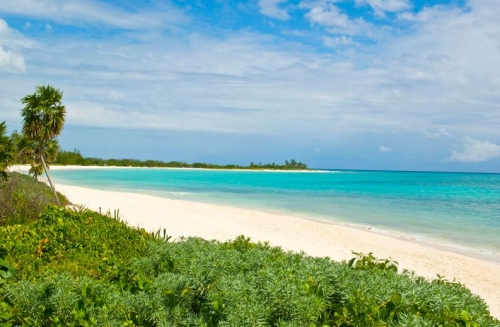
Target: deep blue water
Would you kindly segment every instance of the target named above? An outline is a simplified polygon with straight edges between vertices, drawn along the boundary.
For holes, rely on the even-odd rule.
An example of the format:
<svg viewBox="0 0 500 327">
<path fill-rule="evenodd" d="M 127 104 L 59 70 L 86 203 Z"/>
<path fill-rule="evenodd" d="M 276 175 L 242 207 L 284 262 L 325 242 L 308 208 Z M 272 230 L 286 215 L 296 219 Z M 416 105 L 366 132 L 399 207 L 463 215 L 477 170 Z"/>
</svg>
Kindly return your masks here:
<svg viewBox="0 0 500 327">
<path fill-rule="evenodd" d="M 319 219 L 371 227 L 382 231 L 409 236 L 420 240 L 500 253 L 500 174 L 405 172 L 377 171 L 278 172 L 209 170 L 160 169 L 122 169 L 104 168 L 93 170 L 66 170 L 52 171 L 55 180 L 60 183 L 101 189 L 137 192 L 171 198 L 223 204 L 298 215 Z"/>
</svg>

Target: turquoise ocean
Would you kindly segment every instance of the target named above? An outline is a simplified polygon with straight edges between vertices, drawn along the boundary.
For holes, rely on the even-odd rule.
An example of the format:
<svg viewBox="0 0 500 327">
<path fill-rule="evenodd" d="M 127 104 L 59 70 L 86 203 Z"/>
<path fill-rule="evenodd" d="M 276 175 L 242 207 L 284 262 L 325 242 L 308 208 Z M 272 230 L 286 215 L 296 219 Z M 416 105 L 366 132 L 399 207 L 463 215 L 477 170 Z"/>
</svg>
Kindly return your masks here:
<svg viewBox="0 0 500 327">
<path fill-rule="evenodd" d="M 146 168 L 119 169 L 107 168 L 97 169 L 54 170 L 50 173 L 57 183 L 108 190 L 142 193 L 168 198 L 235 206 L 277 213 L 291 214 L 325 222 L 332 222 L 367 228 L 382 233 L 409 238 L 439 246 L 445 246 L 460 250 L 467 250 L 500 258 L 500 174 L 416 172 L 378 171 L 349 171 L 345 170 L 310 172 L 237 171 L 225 170 L 156 169 Z"/>
</svg>

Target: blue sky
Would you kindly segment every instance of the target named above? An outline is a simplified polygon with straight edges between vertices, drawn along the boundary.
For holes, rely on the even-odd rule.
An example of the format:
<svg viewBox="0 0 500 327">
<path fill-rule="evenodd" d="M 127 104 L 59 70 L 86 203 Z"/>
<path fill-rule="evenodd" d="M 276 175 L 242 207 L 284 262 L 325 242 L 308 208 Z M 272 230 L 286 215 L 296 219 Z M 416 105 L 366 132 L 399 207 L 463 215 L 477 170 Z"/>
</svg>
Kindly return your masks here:
<svg viewBox="0 0 500 327">
<path fill-rule="evenodd" d="M 86 156 L 211 162 L 220 163 L 281 162 L 293 158 L 319 168 L 422 170 L 500 172 L 500 0 L 311 0 L 174 1 L 20 0 L 1 0 L 0 8 L 0 120 L 6 120 L 11 130 L 21 128 L 20 97 L 33 92 L 37 84 L 51 84 L 63 90 L 68 114 L 60 142 L 65 149 L 78 149 Z"/>
</svg>

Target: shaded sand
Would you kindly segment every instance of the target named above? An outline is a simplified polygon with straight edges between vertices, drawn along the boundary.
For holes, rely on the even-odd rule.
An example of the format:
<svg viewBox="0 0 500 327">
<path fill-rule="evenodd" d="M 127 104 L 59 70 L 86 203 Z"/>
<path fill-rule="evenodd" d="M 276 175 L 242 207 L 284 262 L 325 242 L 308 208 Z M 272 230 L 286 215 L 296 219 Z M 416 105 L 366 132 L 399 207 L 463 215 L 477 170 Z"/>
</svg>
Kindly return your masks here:
<svg viewBox="0 0 500 327">
<path fill-rule="evenodd" d="M 229 240 L 243 234 L 255 241 L 268 241 L 271 245 L 294 251 L 303 251 L 310 255 L 323 257 L 327 256 L 335 260 L 349 259 L 353 257 L 351 251 L 368 253 L 373 252 L 377 257 L 394 259 L 399 262 L 400 267 L 415 271 L 419 275 L 434 279 L 438 273 L 450 280 L 455 279 L 483 298 L 489 306 L 493 316 L 500 318 L 500 264 L 465 256 L 458 253 L 441 250 L 418 243 L 345 226 L 318 222 L 292 216 L 279 215 L 252 210 L 179 200 L 173 200 L 142 194 L 106 191 L 58 184 L 58 190 L 65 194 L 73 203 L 83 205 L 92 210 L 105 212 L 119 209 L 120 217 L 132 226 L 144 228 L 149 231 L 156 231 L 161 228 L 166 228 L 167 234 L 177 239 L 183 236 L 198 236 L 206 239 Z"/>
</svg>

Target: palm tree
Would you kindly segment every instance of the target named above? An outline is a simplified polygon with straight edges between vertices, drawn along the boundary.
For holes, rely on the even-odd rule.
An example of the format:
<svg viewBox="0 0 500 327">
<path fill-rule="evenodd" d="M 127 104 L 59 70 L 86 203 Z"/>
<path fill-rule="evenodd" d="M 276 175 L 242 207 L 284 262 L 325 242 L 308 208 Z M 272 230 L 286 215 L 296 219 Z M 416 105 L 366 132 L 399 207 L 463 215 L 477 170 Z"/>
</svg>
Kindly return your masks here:
<svg viewBox="0 0 500 327">
<path fill-rule="evenodd" d="M 59 90 L 50 85 L 38 85 L 34 94 L 23 97 L 20 101 L 24 104 L 24 108 L 20 111 L 23 118 L 23 125 L 22 132 L 27 138 L 33 142 L 32 153 L 32 171 L 36 177 L 40 170 L 40 162 L 47 177 L 57 204 L 60 205 L 60 203 L 54 185 L 49 175 L 46 160 L 47 149 L 46 148 L 50 141 L 53 141 L 61 132 L 64 124 L 66 111 L 65 107 L 61 102 L 63 93 Z"/>
<path fill-rule="evenodd" d="M 27 136 L 23 136 L 18 139 L 17 145 L 18 149 L 18 159 L 21 161 L 25 161 L 29 162 L 31 166 L 29 172 L 29 174 L 33 175 L 34 179 L 38 181 L 38 176 L 43 174 L 44 169 L 40 155 L 40 141 L 33 140 L 26 137 Z M 44 154 L 45 161 L 50 162 L 54 161 L 56 159 L 58 152 L 60 148 L 57 139 L 52 139 L 45 143 L 42 150 Z"/>
<path fill-rule="evenodd" d="M 12 149 L 12 143 L 10 138 L 6 134 L 6 126 L 5 121 L 0 123 L 0 180 L 6 180 L 8 175 L 7 174 L 7 168 L 11 162 L 13 158 Z"/>
</svg>

